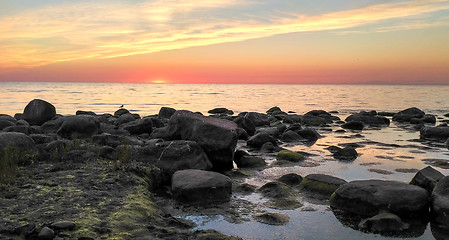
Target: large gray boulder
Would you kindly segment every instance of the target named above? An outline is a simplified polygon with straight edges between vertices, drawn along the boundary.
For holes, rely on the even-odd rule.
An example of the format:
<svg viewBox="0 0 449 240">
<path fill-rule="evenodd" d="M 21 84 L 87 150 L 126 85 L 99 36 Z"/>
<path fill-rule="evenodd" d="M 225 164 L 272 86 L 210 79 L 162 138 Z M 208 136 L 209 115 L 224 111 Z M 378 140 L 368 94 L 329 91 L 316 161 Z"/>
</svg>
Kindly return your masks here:
<svg viewBox="0 0 449 240">
<path fill-rule="evenodd" d="M 169 140 L 189 140 L 197 142 L 204 150 L 215 169 L 220 170 L 233 169 L 233 157 L 237 141 L 237 124 L 231 121 L 211 117 L 207 117 L 184 110 L 180 110 L 175 112 L 171 118 L 170 118 L 164 139 Z"/>
<path fill-rule="evenodd" d="M 274 145 L 277 145 L 276 140 L 274 137 L 266 133 L 259 133 L 254 135 L 247 141 L 247 145 L 254 148 L 261 148 L 265 143 L 270 142 Z"/>
<path fill-rule="evenodd" d="M 266 114 L 254 112 L 249 112 L 245 114 L 244 118 L 245 118 L 251 121 L 256 127 L 261 126 L 265 126 L 270 124 L 269 116 Z"/>
<path fill-rule="evenodd" d="M 438 181 L 442 179 L 444 176 L 442 173 L 435 169 L 430 166 L 426 167 L 427 168 L 422 169 L 416 173 L 414 177 L 411 181 L 410 184 L 416 185 L 421 187 L 425 189 L 430 193 L 432 192 L 436 185 Z"/>
<path fill-rule="evenodd" d="M 65 117 L 63 122 L 60 128 L 58 129 L 57 134 L 65 138 L 81 138 L 90 137 L 96 134 L 101 133 L 101 129 L 99 120 L 96 117 L 87 115 L 79 115 L 75 116 L 71 116 Z"/>
<path fill-rule="evenodd" d="M 15 123 L 11 121 L 5 120 L 0 119 L 0 130 L 1 130 L 8 127 L 16 125 L 15 124 Z"/>
<path fill-rule="evenodd" d="M 232 182 L 230 178 L 222 174 L 214 172 L 199 170 L 193 170 L 185 170 L 177 171 L 172 177 L 172 182 L 171 187 L 173 196 L 177 201 L 196 204 L 213 203 L 229 201 L 232 193 Z"/>
<path fill-rule="evenodd" d="M 360 180 L 358 181 L 354 181 L 341 185 L 332 195 L 330 199 L 331 207 L 343 210 L 355 214 L 368 217 L 373 216 L 383 211 L 387 211 L 404 217 L 415 216 L 428 212 L 428 201 L 429 193 L 424 189 L 417 186 L 395 181 L 373 180 Z"/>
<path fill-rule="evenodd" d="M 431 197 L 432 201 L 431 212 L 432 212 L 433 220 L 439 224 L 444 228 L 449 229 L 449 176 L 446 176 L 439 181 L 436 185 Z"/>
<path fill-rule="evenodd" d="M 402 122 L 410 122 L 410 120 L 414 118 L 419 119 L 423 118 L 425 114 L 423 111 L 415 107 L 413 107 L 401 111 L 393 115 L 393 121 Z"/>
<path fill-rule="evenodd" d="M 422 139 L 426 139 L 435 140 L 443 142 L 449 138 L 449 127 L 447 126 L 438 126 L 436 127 L 424 127 L 420 129 L 420 138 Z"/>
<path fill-rule="evenodd" d="M 25 150 L 35 150 L 36 146 L 35 147 L 35 143 L 32 138 L 27 135 L 23 133 L 13 132 L 1 132 L 0 135 L 0 148 L 5 148 L 9 146 L 14 147 L 16 147 Z"/>
<path fill-rule="evenodd" d="M 30 102 L 27 105 L 24 110 L 22 117 L 22 119 L 26 120 L 30 125 L 41 125 L 47 121 L 52 119 L 56 114 L 56 110 L 54 106 L 52 104 L 40 99 L 35 99 Z"/>
</svg>

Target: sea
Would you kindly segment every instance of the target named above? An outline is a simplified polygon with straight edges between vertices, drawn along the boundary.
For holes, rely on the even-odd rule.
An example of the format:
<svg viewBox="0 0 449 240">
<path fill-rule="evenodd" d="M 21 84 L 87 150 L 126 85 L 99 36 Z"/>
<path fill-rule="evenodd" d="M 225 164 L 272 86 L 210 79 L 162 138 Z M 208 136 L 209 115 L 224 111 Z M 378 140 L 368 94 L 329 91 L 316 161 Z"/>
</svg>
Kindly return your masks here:
<svg viewBox="0 0 449 240">
<path fill-rule="evenodd" d="M 274 106 L 280 107 L 283 111 L 303 114 L 311 110 L 333 111 L 333 114 L 343 120 L 349 115 L 360 111 L 397 112 L 410 107 L 416 107 L 437 117 L 437 125 L 449 122 L 449 117 L 443 116 L 449 113 L 449 85 L 314 85 L 260 84 L 157 84 L 135 83 L 80 83 L 58 82 L 0 82 L 0 114 L 10 114 L 21 113 L 28 102 L 36 98 L 46 100 L 55 106 L 57 113 L 64 115 L 72 115 L 81 110 L 112 114 L 122 106 L 134 113 L 144 116 L 158 114 L 160 107 L 171 107 L 179 110 L 184 109 L 205 114 L 213 108 L 224 107 L 233 110 L 235 114 L 248 111 L 264 112 Z M 274 155 L 261 155 L 266 161 L 269 167 L 259 170 L 245 170 L 252 173 L 244 182 L 257 187 L 274 180 L 287 173 L 296 173 L 302 176 L 314 173 L 327 174 L 341 178 L 347 181 L 369 179 L 393 180 L 409 182 L 418 170 L 430 165 L 436 161 L 449 161 L 449 151 L 443 143 L 420 140 L 419 131 L 410 125 L 391 122 L 390 126 L 379 128 L 369 128 L 362 131 L 347 131 L 342 133 L 339 125 L 332 125 L 326 128 L 316 129 L 323 137 L 313 144 L 295 143 L 286 143 L 281 146 L 296 151 L 303 151 L 312 154 L 305 162 L 290 166 L 278 166 L 272 163 L 276 161 Z M 297 197 L 304 206 L 293 210 L 272 209 L 266 204 L 268 200 L 256 192 L 249 195 L 234 193 L 230 205 L 232 214 L 240 215 L 241 222 L 225 214 L 196 211 L 179 211 L 176 216 L 196 223 L 196 229 L 215 229 L 224 233 L 246 239 L 418 239 L 436 239 L 441 233 L 429 224 L 418 227 L 418 230 L 392 235 L 385 235 L 363 232 L 334 214 L 326 202 L 313 200 L 305 196 Z M 358 144 L 358 158 L 351 162 L 336 161 L 327 149 L 330 146 L 343 146 L 347 144 Z M 287 224 L 280 226 L 268 225 L 254 221 L 253 214 L 262 211 L 276 212 L 288 215 L 290 219 Z M 433 166 L 445 175 L 449 175 L 449 169 Z M 238 147 L 248 150 L 243 142 L 239 142 Z M 250 210 L 242 205 L 252 206 Z"/>
</svg>

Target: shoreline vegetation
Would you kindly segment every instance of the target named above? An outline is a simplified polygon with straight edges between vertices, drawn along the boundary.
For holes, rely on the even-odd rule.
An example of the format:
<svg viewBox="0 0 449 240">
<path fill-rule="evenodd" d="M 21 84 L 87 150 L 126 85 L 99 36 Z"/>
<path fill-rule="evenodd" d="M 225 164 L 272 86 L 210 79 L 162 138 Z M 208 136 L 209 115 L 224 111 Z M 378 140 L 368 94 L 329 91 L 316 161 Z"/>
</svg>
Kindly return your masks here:
<svg viewBox="0 0 449 240">
<path fill-rule="evenodd" d="M 346 181 L 335 176 L 320 174 L 301 175 L 289 173 L 259 188 L 244 182 L 253 172 L 270 167 L 264 156 L 272 156 L 276 159 L 272 164 L 279 167 L 305 163 L 312 154 L 283 148 L 284 143 L 312 146 L 318 139 L 325 137 L 322 132 L 354 132 L 355 137 L 365 129 L 380 129 L 389 127 L 391 120 L 405 125 L 409 128 L 420 133 L 420 139 L 442 149 L 449 148 L 449 113 L 443 116 L 434 116 L 414 107 L 398 112 L 361 111 L 342 120 L 333 112 L 314 110 L 301 115 L 293 112 L 285 112 L 277 107 L 270 108 L 265 113 L 245 112 L 237 114 L 226 108 L 211 109 L 207 115 L 162 106 L 158 114 L 142 117 L 122 107 L 112 114 L 99 114 L 89 111 L 78 110 L 75 115 L 60 116 L 52 104 L 36 98 L 25 107 L 24 111 L 13 116 L 0 113 L 0 239 L 240 239 L 214 230 L 194 230 L 195 222 L 176 216 L 185 209 L 222 215 L 231 222 L 243 222 L 248 214 L 254 221 L 275 226 L 286 225 L 291 217 L 281 212 L 256 210 L 251 204 L 235 198 L 234 194 L 246 194 L 257 193 L 266 198 L 269 209 L 294 210 L 303 206 L 297 195 L 304 194 L 330 206 L 337 219 L 344 225 L 359 231 L 395 237 L 420 237 L 430 222 L 433 236 L 437 239 L 449 239 L 449 176 L 445 176 L 434 167 L 449 169 L 449 161 L 442 159 L 428 159 L 428 167 L 416 170 L 415 176 L 408 182 L 373 180 Z M 359 156 L 357 143 L 343 146 L 329 146 L 327 149 L 335 160 L 350 163 Z"/>
</svg>

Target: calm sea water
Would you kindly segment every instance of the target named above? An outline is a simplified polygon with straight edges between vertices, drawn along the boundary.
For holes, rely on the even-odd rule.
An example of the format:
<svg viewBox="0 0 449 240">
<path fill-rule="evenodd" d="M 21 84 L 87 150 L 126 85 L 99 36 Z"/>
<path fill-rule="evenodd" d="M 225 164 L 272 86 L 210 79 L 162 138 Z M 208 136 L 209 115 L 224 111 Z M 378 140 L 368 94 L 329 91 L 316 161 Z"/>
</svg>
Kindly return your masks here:
<svg viewBox="0 0 449 240">
<path fill-rule="evenodd" d="M 43 99 L 55 105 L 58 113 L 63 114 L 75 114 L 76 110 L 89 110 L 98 113 L 112 113 L 123 104 L 128 109 L 143 116 L 157 113 L 162 106 L 205 112 L 216 107 L 226 107 L 236 112 L 247 111 L 254 111 L 263 112 L 273 106 L 278 106 L 285 111 L 294 111 L 298 113 L 304 113 L 312 109 L 336 110 L 344 114 L 361 110 L 398 111 L 412 106 L 416 106 L 427 112 L 438 114 L 449 112 L 449 100 L 447 96 L 449 92 L 449 86 L 419 86 L 389 85 L 280 85 L 206 84 L 147 84 L 125 83 L 74 83 L 52 82 L 0 82 L 0 113 L 13 114 L 21 112 L 28 102 L 35 98 Z"/>
<path fill-rule="evenodd" d="M 21 112 L 28 102 L 35 98 L 40 98 L 52 103 L 60 114 L 74 114 L 78 110 L 87 110 L 99 113 L 114 113 L 122 104 L 129 110 L 142 116 L 156 114 L 162 106 L 205 112 L 216 107 L 227 107 L 235 112 L 250 111 L 264 112 L 271 107 L 278 106 L 285 111 L 294 111 L 301 114 L 313 109 L 334 110 L 339 112 L 337 116 L 343 119 L 351 113 L 365 110 L 390 111 L 394 112 L 415 106 L 439 117 L 438 121 L 445 119 L 443 115 L 449 112 L 449 86 L 333 85 L 254 85 L 200 84 L 162 84 L 96 83 L 22 83 L 0 82 L 0 113 L 13 114 Z M 438 159 L 449 160 L 449 152 L 442 144 L 419 142 L 419 132 L 409 126 L 392 122 L 389 127 L 363 130 L 360 137 L 354 138 L 354 132 L 334 133 L 340 126 L 333 124 L 331 132 L 319 130 L 324 137 L 311 146 L 300 144 L 285 144 L 284 147 L 294 150 L 304 151 L 315 154 L 302 164 L 285 167 L 271 166 L 260 171 L 255 170 L 245 182 L 258 187 L 283 175 L 292 172 L 305 176 L 312 173 L 328 174 L 342 178 L 348 181 L 359 179 L 377 179 L 410 181 L 415 173 L 402 170 L 421 169 L 427 166 L 426 159 Z M 299 196 L 299 200 L 304 204 L 303 208 L 286 211 L 271 209 L 265 205 L 266 199 L 255 193 L 248 196 L 235 194 L 231 203 L 241 201 L 257 206 L 252 211 L 281 212 L 290 216 L 290 222 L 283 226 L 271 226 L 254 221 L 249 213 L 241 212 L 249 220 L 238 223 L 227 221 L 226 216 L 193 212 L 181 212 L 176 216 L 195 221 L 198 225 L 197 229 L 216 229 L 224 233 L 249 239 L 391 239 L 380 235 L 360 232 L 344 225 L 337 219 L 327 205 Z M 359 156 L 356 160 L 350 163 L 335 161 L 326 147 L 330 146 L 357 142 L 361 147 L 357 149 Z M 429 224 L 423 234 L 405 239 L 434 239 Z M 269 165 L 275 161 L 274 155 L 262 155 Z M 449 176 L 449 170 L 435 167 L 444 174 Z M 236 203 L 238 212 L 243 205 Z M 243 141 L 238 147 L 245 148 Z"/>
</svg>

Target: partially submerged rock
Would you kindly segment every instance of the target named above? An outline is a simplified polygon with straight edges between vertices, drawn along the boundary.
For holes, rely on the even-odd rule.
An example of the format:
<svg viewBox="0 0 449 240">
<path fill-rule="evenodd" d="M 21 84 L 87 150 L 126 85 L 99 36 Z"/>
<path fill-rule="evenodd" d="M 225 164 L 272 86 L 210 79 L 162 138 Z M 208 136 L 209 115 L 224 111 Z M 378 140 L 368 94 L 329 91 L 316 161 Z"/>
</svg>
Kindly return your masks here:
<svg viewBox="0 0 449 240">
<path fill-rule="evenodd" d="M 290 219 L 290 217 L 286 214 L 269 212 L 265 212 L 263 213 L 255 214 L 253 217 L 259 222 L 270 225 L 284 225 L 288 223 Z"/>
<path fill-rule="evenodd" d="M 303 179 L 304 178 L 295 173 L 289 173 L 284 175 L 279 178 L 278 177 L 278 181 L 286 184 L 290 186 L 296 186 L 300 184 Z"/>
<path fill-rule="evenodd" d="M 337 147 L 336 146 L 334 150 L 333 157 L 336 159 L 344 161 L 351 161 L 356 159 L 358 155 L 357 151 L 354 149 L 355 148 L 349 145 L 342 149 Z"/>
<path fill-rule="evenodd" d="M 449 176 L 446 176 L 437 183 L 435 188 L 431 196 L 432 201 L 431 210 L 433 220 L 439 224 L 444 228 L 449 229 Z"/>
<path fill-rule="evenodd" d="M 407 223 L 403 222 L 401 218 L 398 216 L 394 214 L 386 212 L 382 212 L 370 218 L 362 220 L 359 225 L 360 228 L 376 233 L 393 232 L 402 231 L 407 229 L 411 226 Z"/>
<path fill-rule="evenodd" d="M 438 126 L 436 127 L 424 127 L 420 129 L 420 138 L 422 139 L 426 139 L 435 140 L 443 142 L 449 138 L 449 127 L 447 126 Z"/>
<path fill-rule="evenodd" d="M 300 153 L 288 150 L 282 150 L 276 155 L 276 159 L 279 160 L 284 160 L 292 162 L 298 162 L 303 160 L 306 158 Z"/>
<path fill-rule="evenodd" d="M 266 163 L 264 159 L 260 157 L 254 156 L 243 156 L 235 160 L 235 162 L 238 168 L 253 168 L 262 167 L 266 166 Z"/>
<path fill-rule="evenodd" d="M 435 169 L 430 166 L 427 167 L 417 172 L 416 174 L 411 181 L 410 184 L 416 185 L 421 187 L 425 189 L 430 193 L 432 193 L 432 192 L 439 180 L 443 178 L 444 176 L 442 173 Z"/>
<path fill-rule="evenodd" d="M 302 180 L 300 185 L 306 190 L 313 192 L 322 194 L 331 196 L 330 195 L 342 185 L 348 182 L 340 178 L 328 175 L 322 174 L 309 174 Z"/>
<path fill-rule="evenodd" d="M 227 170 L 233 168 L 233 157 L 237 141 L 237 126 L 234 122 L 211 117 L 206 117 L 189 111 L 181 110 L 175 112 L 169 121 L 165 139 L 168 140 L 187 140 L 196 141 L 204 150 L 215 169 L 220 169 Z"/>
<path fill-rule="evenodd" d="M 173 198 L 181 202 L 195 204 L 212 203 L 216 203 L 229 201 L 232 191 L 232 182 L 229 177 L 219 173 L 200 170 L 183 170 L 175 172 L 172 178 L 172 182 L 171 186 Z"/>
<path fill-rule="evenodd" d="M 387 211 L 402 216 L 416 216 L 428 212 L 428 192 L 424 189 L 417 186 L 395 181 L 371 180 L 360 180 L 358 181 L 354 181 L 341 185 L 332 195 L 330 199 L 331 207 L 339 209 L 359 215 L 366 216 L 372 216 L 381 212 L 382 211 Z"/>
<path fill-rule="evenodd" d="M 393 121 L 402 122 L 409 122 L 414 118 L 420 119 L 420 118 L 424 117 L 425 113 L 421 110 L 415 107 L 413 107 L 401 111 L 393 115 Z"/>
</svg>

